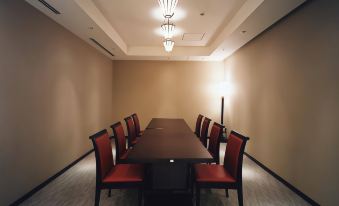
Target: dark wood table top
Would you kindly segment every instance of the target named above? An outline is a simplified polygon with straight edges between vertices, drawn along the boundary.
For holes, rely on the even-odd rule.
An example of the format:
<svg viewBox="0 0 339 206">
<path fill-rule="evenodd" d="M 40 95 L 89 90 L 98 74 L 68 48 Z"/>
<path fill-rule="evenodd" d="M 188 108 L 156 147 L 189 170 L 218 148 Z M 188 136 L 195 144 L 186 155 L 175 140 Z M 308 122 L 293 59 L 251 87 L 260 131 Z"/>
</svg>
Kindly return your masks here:
<svg viewBox="0 0 339 206">
<path fill-rule="evenodd" d="M 168 162 L 172 161 L 177 162 L 197 163 L 206 162 L 211 162 L 213 161 L 212 157 L 183 119 L 175 119 L 153 118 L 149 124 L 138 142 L 130 152 L 125 162 L 134 163 L 145 163 Z"/>
</svg>

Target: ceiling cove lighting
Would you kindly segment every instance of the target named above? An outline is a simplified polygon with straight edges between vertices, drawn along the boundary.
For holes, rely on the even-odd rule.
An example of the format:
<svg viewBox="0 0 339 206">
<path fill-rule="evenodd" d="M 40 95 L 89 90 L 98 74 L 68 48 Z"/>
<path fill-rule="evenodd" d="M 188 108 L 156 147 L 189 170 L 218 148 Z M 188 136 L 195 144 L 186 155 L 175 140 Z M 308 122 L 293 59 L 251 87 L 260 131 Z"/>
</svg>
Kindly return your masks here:
<svg viewBox="0 0 339 206">
<path fill-rule="evenodd" d="M 159 5 L 162 10 L 163 14 L 164 17 L 166 18 L 170 18 L 174 15 L 174 11 L 176 6 L 178 2 L 178 0 L 158 0 Z"/>
<path fill-rule="evenodd" d="M 173 37 L 175 26 L 174 24 L 169 22 L 169 19 L 167 19 L 167 22 L 161 25 L 161 28 L 165 39 L 171 39 Z"/>
<path fill-rule="evenodd" d="M 173 50 L 174 42 L 173 40 L 169 39 L 165 39 L 163 42 L 164 47 L 166 52 L 171 52 Z"/>
</svg>

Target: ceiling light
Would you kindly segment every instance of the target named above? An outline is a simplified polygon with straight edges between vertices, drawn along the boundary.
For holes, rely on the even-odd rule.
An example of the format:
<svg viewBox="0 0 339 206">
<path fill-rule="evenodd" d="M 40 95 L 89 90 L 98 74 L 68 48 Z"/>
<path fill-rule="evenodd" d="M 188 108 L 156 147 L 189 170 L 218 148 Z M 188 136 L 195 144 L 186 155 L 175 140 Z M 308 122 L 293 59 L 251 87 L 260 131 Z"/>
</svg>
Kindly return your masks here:
<svg viewBox="0 0 339 206">
<path fill-rule="evenodd" d="M 178 0 L 158 0 L 159 5 L 163 12 L 163 16 L 166 18 L 171 18 L 174 14 L 174 10 L 178 2 Z"/>
<path fill-rule="evenodd" d="M 161 28 L 165 39 L 169 39 L 173 37 L 175 26 L 174 24 L 169 22 L 169 18 L 168 21 L 165 23 L 161 25 Z"/>
<path fill-rule="evenodd" d="M 165 39 L 163 42 L 164 47 L 166 52 L 171 52 L 173 48 L 174 44 L 174 41 L 170 39 Z"/>
</svg>

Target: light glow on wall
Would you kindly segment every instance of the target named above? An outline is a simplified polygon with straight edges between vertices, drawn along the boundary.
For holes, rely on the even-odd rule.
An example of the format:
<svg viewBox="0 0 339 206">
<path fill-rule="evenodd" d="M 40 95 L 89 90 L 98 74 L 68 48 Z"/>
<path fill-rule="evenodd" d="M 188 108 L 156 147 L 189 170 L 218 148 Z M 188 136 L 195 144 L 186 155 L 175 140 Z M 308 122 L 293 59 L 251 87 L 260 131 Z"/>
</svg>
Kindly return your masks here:
<svg viewBox="0 0 339 206">
<path fill-rule="evenodd" d="M 234 93 L 234 89 L 233 84 L 229 81 L 221 81 L 220 83 L 219 81 L 218 89 L 220 96 L 228 97 L 232 95 Z"/>
</svg>

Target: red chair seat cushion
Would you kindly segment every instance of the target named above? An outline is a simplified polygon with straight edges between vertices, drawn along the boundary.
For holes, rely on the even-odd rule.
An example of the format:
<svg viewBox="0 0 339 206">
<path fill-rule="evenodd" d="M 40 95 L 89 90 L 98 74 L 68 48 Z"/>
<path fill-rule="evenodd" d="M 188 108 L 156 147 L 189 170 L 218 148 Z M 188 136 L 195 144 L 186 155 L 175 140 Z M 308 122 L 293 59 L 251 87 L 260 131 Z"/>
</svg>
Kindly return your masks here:
<svg viewBox="0 0 339 206">
<path fill-rule="evenodd" d="M 122 155 L 121 154 L 120 159 L 126 159 L 128 155 L 131 150 L 127 149 L 129 150 L 125 150 L 127 151 Z"/>
<path fill-rule="evenodd" d="M 138 137 L 142 136 L 144 132 L 145 131 L 140 131 L 138 135 Z"/>
<path fill-rule="evenodd" d="M 144 177 L 144 169 L 142 164 L 116 164 L 111 170 L 105 177 L 103 180 L 103 183 L 117 183 L 136 182 L 142 182 Z"/>
<path fill-rule="evenodd" d="M 202 182 L 207 183 L 207 182 L 218 183 L 235 183 L 236 181 L 227 171 L 224 167 L 223 165 L 213 165 L 201 164 L 198 164 L 194 165 L 196 177 L 196 181 L 198 182 Z"/>
<path fill-rule="evenodd" d="M 208 150 L 208 151 L 213 158 L 215 157 L 215 154 L 211 151 Z"/>
<path fill-rule="evenodd" d="M 134 146 L 138 141 L 138 139 L 137 139 L 133 141 L 130 143 Z"/>
<path fill-rule="evenodd" d="M 137 143 L 140 139 L 140 137 L 137 137 L 136 139 L 131 142 L 131 143 L 133 147 L 136 143 L 137 145 Z"/>
</svg>

